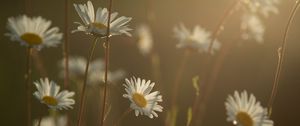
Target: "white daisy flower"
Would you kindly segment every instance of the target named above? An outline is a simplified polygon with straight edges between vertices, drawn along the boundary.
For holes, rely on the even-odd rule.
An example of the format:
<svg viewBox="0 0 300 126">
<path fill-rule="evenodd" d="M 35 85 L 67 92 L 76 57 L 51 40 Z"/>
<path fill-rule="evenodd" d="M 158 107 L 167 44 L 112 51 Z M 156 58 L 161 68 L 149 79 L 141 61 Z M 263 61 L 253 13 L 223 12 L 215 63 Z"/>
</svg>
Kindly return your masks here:
<svg viewBox="0 0 300 126">
<path fill-rule="evenodd" d="M 147 80 L 133 77 L 129 80 L 130 79 L 126 79 L 126 84 L 122 84 L 125 86 L 125 90 L 127 94 L 124 94 L 123 97 L 127 98 L 131 101 L 131 105 L 130 106 L 134 111 L 135 109 L 135 115 L 138 116 L 139 114 L 148 116 L 148 117 L 152 118 L 155 117 L 153 116 L 158 117 L 158 114 L 155 112 L 162 112 L 163 108 L 162 106 L 158 105 L 158 102 L 162 102 L 162 97 L 158 91 L 157 91 L 150 93 L 153 88 L 155 84 L 156 83 L 149 81 L 151 80 L 145 81 Z"/>
<path fill-rule="evenodd" d="M 89 72 L 88 77 L 88 82 L 87 84 L 91 86 L 100 84 L 105 81 L 104 80 L 105 69 L 104 62 L 102 59 L 97 59 L 95 60 L 90 62 Z M 69 74 L 70 78 L 76 81 L 81 80 L 83 79 L 85 72 L 87 61 L 85 58 L 81 57 L 70 57 L 69 60 Z M 126 75 L 124 70 L 117 70 L 115 71 L 108 71 L 108 82 L 115 83 L 121 79 L 125 77 L 125 75 Z M 61 60 L 59 63 L 59 67 L 61 68 L 60 77 L 63 78 L 64 76 L 64 71 L 63 71 L 65 66 L 64 64 L 64 60 Z"/>
<path fill-rule="evenodd" d="M 207 31 L 203 28 L 199 26 L 197 26 L 192 30 L 194 31 L 190 31 L 183 25 L 185 24 L 180 24 L 180 25 L 175 27 L 174 30 L 175 36 L 179 41 L 179 43 L 177 45 L 178 48 L 190 48 L 198 50 L 200 52 L 208 52 L 209 45 L 212 40 L 210 39 L 211 33 Z M 219 49 L 220 47 L 220 43 L 217 41 L 215 41 L 213 46 L 212 48 L 214 51 Z"/>
<path fill-rule="evenodd" d="M 247 9 L 251 11 L 253 13 L 260 13 L 264 16 L 267 17 L 271 14 L 270 13 L 278 14 L 279 12 L 277 5 L 281 2 L 278 0 L 244 0 L 241 2 L 243 2 Z"/>
<path fill-rule="evenodd" d="M 21 45 L 30 46 L 35 48 L 40 49 L 44 47 L 56 47 L 61 41 L 62 37 L 62 33 L 59 33 L 59 28 L 57 27 L 50 28 L 51 22 L 51 21 L 45 19 L 39 16 L 40 17 L 35 17 L 31 18 L 26 16 L 27 15 L 23 15 L 21 16 L 8 18 L 7 29 L 8 29 L 10 33 L 6 33 L 5 35 L 11 37 L 9 38 L 13 41 L 17 41 L 21 43 Z"/>
<path fill-rule="evenodd" d="M 260 104 L 260 102 L 256 101 L 256 97 L 251 94 L 249 98 L 248 95 L 246 91 L 241 92 L 241 96 L 236 90 L 234 93 L 234 96 L 229 95 L 226 102 L 225 101 L 225 105 L 227 112 L 227 121 L 232 122 L 236 125 L 239 126 L 273 126 L 273 121 L 268 118 L 267 114 L 267 110 L 263 108 Z"/>
<path fill-rule="evenodd" d="M 141 26 L 137 27 L 136 33 L 138 38 L 138 47 L 140 51 L 143 55 L 146 55 L 150 53 L 152 49 L 153 45 L 153 41 L 151 32 L 150 28 L 146 25 L 139 25 Z"/>
<path fill-rule="evenodd" d="M 242 17 L 242 21 L 241 28 L 243 32 L 242 34 L 242 38 L 246 40 L 249 39 L 253 39 L 257 41 L 258 43 L 262 43 L 264 40 L 265 27 L 263 23 L 259 17 L 257 15 L 253 14 L 247 14 Z"/>
<path fill-rule="evenodd" d="M 89 77 L 89 82 L 91 85 L 100 84 L 105 84 L 103 83 L 105 79 L 105 71 L 103 70 L 95 70 L 95 71 L 90 73 L 88 79 Z M 125 77 L 126 74 L 124 70 L 118 70 L 114 71 L 108 71 L 108 79 L 107 81 L 114 84 Z"/>
<path fill-rule="evenodd" d="M 65 116 L 60 116 L 56 117 L 56 118 L 51 116 L 43 117 L 41 121 L 40 126 L 67 126 L 67 116 L 63 115 Z M 35 120 L 33 124 L 33 126 L 38 126 L 38 121 L 40 120 Z"/>
<path fill-rule="evenodd" d="M 40 81 L 34 82 L 35 86 L 36 86 L 37 90 L 33 95 L 42 103 L 47 105 L 49 108 L 54 109 L 60 109 L 58 110 L 66 109 L 70 109 L 74 108 L 71 106 L 76 103 L 75 102 L 71 97 L 72 97 L 76 94 L 74 92 L 70 92 L 66 90 L 59 92 L 60 88 L 55 82 L 47 80 L 49 79 L 47 78 L 43 79 L 40 79 Z"/>
<path fill-rule="evenodd" d="M 72 32 L 82 31 L 87 33 L 88 34 L 96 35 L 102 37 L 106 35 L 107 24 L 108 20 L 108 10 L 105 8 L 100 8 L 100 6 L 97 10 L 96 15 L 95 14 L 93 5 L 91 1 L 88 1 L 87 4 L 74 4 L 74 6 L 78 14 L 84 23 L 74 22 L 79 25 L 76 30 Z M 125 34 L 129 36 L 131 36 L 132 35 L 128 32 L 133 29 L 128 28 L 128 22 L 130 22 L 132 18 L 123 16 L 116 18 L 118 14 L 117 12 L 113 12 L 115 13 L 111 13 L 110 28 L 110 36 L 114 35 L 118 35 Z"/>
</svg>

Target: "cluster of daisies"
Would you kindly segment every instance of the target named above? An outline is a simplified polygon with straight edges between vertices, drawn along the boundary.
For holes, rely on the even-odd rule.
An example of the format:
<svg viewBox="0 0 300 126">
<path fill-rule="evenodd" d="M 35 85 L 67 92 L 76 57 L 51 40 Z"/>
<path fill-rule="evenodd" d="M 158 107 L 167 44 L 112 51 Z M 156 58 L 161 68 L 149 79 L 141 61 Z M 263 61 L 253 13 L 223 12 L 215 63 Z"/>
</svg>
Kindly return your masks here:
<svg viewBox="0 0 300 126">
<path fill-rule="evenodd" d="M 45 47 L 56 47 L 61 41 L 63 34 L 59 32 L 59 27 L 50 27 L 52 22 L 41 17 L 30 17 L 23 15 L 16 17 L 12 17 L 8 19 L 7 28 L 10 31 L 4 35 L 10 37 L 12 41 L 18 41 L 20 44 L 30 48 L 34 48 L 39 50 Z M 109 11 L 105 8 L 99 8 L 95 11 L 92 2 L 88 0 L 87 4 L 74 4 L 75 9 L 83 23 L 75 22 L 79 27 L 71 32 L 82 32 L 97 37 L 102 38 L 107 35 L 106 30 L 109 22 L 110 31 L 109 36 L 120 35 L 124 34 L 131 37 L 130 30 L 128 24 L 133 18 L 123 16 L 119 17 L 117 12 L 111 13 L 111 19 L 108 23 Z M 232 122 L 236 125 L 241 126 L 273 126 L 273 122 L 267 117 L 267 110 L 260 105 L 252 94 L 248 97 L 246 90 L 240 94 L 236 91 L 233 96 L 229 96 L 225 104 L 228 116 L 227 120 Z M 153 118 L 158 116 L 157 112 L 162 112 L 163 108 L 159 103 L 163 101 L 162 96 L 159 91 L 155 91 L 151 92 L 155 85 L 152 81 L 134 77 L 125 80 L 124 86 L 126 93 L 122 96 L 131 102 L 130 108 L 134 110 L 136 116 L 143 115 Z M 271 13 L 279 13 L 275 5 L 278 4 L 278 0 L 242 0 L 243 7 L 248 11 L 242 19 L 242 29 L 249 32 L 243 34 L 244 38 L 253 38 L 260 42 L 263 40 L 262 35 L 264 31 L 264 27 L 256 15 L 259 13 L 267 17 Z M 66 90 L 60 90 L 60 86 L 55 82 L 46 78 L 42 78 L 34 83 L 37 90 L 33 94 L 41 103 L 46 105 L 51 109 L 57 110 L 67 109 L 72 109 L 76 101 L 72 98 L 76 93 Z M 177 48 L 186 48 L 202 52 L 208 52 L 210 42 L 214 40 L 213 51 L 217 51 L 221 46 L 220 42 L 212 38 L 210 32 L 198 25 L 190 30 L 182 23 L 174 27 L 174 33 L 178 41 Z M 142 25 L 137 28 L 136 33 L 138 40 L 138 47 L 144 56 L 152 52 L 153 40 L 150 27 L 146 25 Z M 80 81 L 84 75 L 85 69 L 87 62 L 85 58 L 79 57 L 71 57 L 69 66 L 71 79 L 75 81 Z M 91 86 L 102 83 L 104 74 L 104 64 L 102 59 L 96 59 L 91 64 L 88 82 Z M 115 83 L 126 76 L 124 70 L 109 71 L 108 82 Z M 45 119 L 42 123 L 53 123 L 53 119 Z M 64 116 L 61 125 L 66 125 Z M 63 70 L 65 66 L 59 62 L 59 65 Z"/>
</svg>

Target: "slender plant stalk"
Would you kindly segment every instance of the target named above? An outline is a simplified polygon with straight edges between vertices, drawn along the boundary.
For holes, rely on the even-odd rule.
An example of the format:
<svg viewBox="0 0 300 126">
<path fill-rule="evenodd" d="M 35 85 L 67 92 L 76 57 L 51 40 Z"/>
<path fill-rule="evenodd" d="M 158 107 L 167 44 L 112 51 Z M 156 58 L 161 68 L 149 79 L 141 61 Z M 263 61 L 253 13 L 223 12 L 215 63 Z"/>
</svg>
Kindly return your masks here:
<svg viewBox="0 0 300 126">
<path fill-rule="evenodd" d="M 241 0 L 236 0 L 225 12 L 218 23 L 216 28 L 213 32 L 212 36 L 212 40 L 210 42 L 208 50 L 208 53 L 211 53 L 213 48 L 213 45 L 215 41 L 218 37 L 221 32 L 223 31 L 224 27 L 224 25 L 229 18 L 233 13 L 234 12 L 239 9 Z M 193 105 L 194 119 L 195 119 L 198 113 L 200 107 L 200 111 L 204 111 L 205 107 L 206 108 L 203 104 L 200 106 L 200 102 L 203 101 L 199 99 L 203 98 L 204 100 L 206 96 L 204 94 L 203 96 L 199 96 L 195 98 Z M 212 56 L 208 56 L 204 59 L 207 59 L 204 61 L 204 65 L 207 66 L 210 64 Z M 221 65 L 220 63 L 216 63 L 219 65 L 214 65 L 218 67 L 216 67 L 216 71 L 218 71 Z M 212 88 L 212 90 L 214 86 L 210 86 L 210 84 L 206 83 L 207 88 Z M 224 59 L 220 59 L 223 57 L 221 56 L 220 55 L 218 59 L 222 61 Z M 197 120 L 192 120 L 192 124 L 198 122 L 193 122 Z M 207 96 L 208 92 L 212 92 L 210 91 L 205 91 L 207 92 L 206 94 Z M 201 119 L 197 121 L 201 123 Z M 224 56 L 227 54 L 225 54 L 220 53 Z M 202 76 L 206 76 L 208 75 L 208 71 L 207 74 Z"/>
<path fill-rule="evenodd" d="M 217 56 L 215 61 L 210 71 L 209 78 L 206 82 L 206 87 L 203 91 L 202 100 L 199 99 L 198 96 L 194 102 L 193 109 L 195 117 L 199 120 L 195 120 L 197 121 L 197 125 L 202 125 L 202 122 L 206 113 L 205 110 L 206 112 L 207 103 L 209 99 L 209 96 L 211 96 L 215 87 L 216 83 L 215 83 L 217 79 L 226 57 L 230 51 L 230 50 L 234 45 L 236 41 L 237 43 L 239 39 L 238 39 L 234 41 L 229 41 L 221 47 L 219 55 Z M 195 119 L 194 117 L 193 119 Z"/>
<path fill-rule="evenodd" d="M 178 91 L 180 86 L 180 82 L 181 82 L 184 70 L 185 67 L 188 59 L 190 55 L 190 50 L 185 50 L 185 51 L 182 61 L 181 59 L 181 63 L 176 74 L 174 85 L 172 93 L 171 105 L 175 105 L 175 107 L 177 103 L 177 99 Z"/>
<path fill-rule="evenodd" d="M 34 65 L 34 66 L 41 77 L 47 77 L 48 75 L 48 74 L 44 66 L 44 64 L 42 60 L 39 55 L 38 51 L 35 49 L 33 49 L 32 56 L 33 61 Z"/>
<path fill-rule="evenodd" d="M 98 38 L 96 37 L 93 42 L 93 44 L 89 50 L 89 54 L 88 59 L 86 66 L 83 85 L 81 92 L 80 101 L 79 113 L 77 122 L 77 126 L 80 126 L 82 121 L 83 111 L 85 99 L 85 94 L 87 82 L 88 77 L 89 65 L 91 61 L 94 56 L 94 54 L 95 48 L 98 42 Z"/>
<path fill-rule="evenodd" d="M 160 71 L 160 59 L 158 54 L 156 53 L 151 53 L 151 57 L 152 69 L 153 78 L 155 79 L 155 82 L 160 82 L 160 76 L 161 78 Z M 162 89 L 162 87 L 159 83 L 158 86 L 161 91 Z"/>
<path fill-rule="evenodd" d="M 112 8 L 113 0 L 109 0 L 108 17 L 106 33 L 106 40 L 104 44 L 105 52 L 105 69 L 104 86 L 104 94 L 102 110 L 101 119 L 101 126 L 104 126 L 105 114 L 106 105 L 107 93 L 107 82 L 108 76 L 109 60 L 109 54 L 110 44 L 109 40 L 110 34 L 110 28 L 111 12 Z"/>
<path fill-rule="evenodd" d="M 64 47 L 63 49 L 64 65 L 64 88 L 67 89 L 69 88 L 69 24 L 68 26 L 69 18 L 69 0 L 65 0 L 65 5 L 64 10 L 65 8 L 65 12 L 64 27 L 65 25 L 64 31 L 65 39 L 63 47 Z M 68 111 L 67 116 L 67 126 L 70 126 L 70 114 Z"/>
<path fill-rule="evenodd" d="M 169 105 L 171 105 L 170 109 L 173 110 L 176 108 L 177 108 L 177 101 L 178 91 L 180 86 L 180 82 L 181 82 L 185 66 L 186 66 L 186 64 L 191 52 L 187 48 L 187 51 L 186 49 L 182 58 L 184 59 L 182 59 L 177 72 L 175 76 L 174 86 L 172 92 L 171 100 L 171 104 Z M 165 125 L 168 126 L 170 123 L 168 119 L 169 118 L 165 118 Z M 174 115 L 170 115 L 171 117 Z"/>
<path fill-rule="evenodd" d="M 43 115 L 43 111 L 42 113 L 44 106 L 43 108 L 43 104 L 40 108 L 39 112 L 39 116 L 38 125 L 36 126 L 41 126 L 42 117 Z"/>
<path fill-rule="evenodd" d="M 69 54 L 68 56 L 69 50 L 69 27 L 68 23 L 69 19 L 69 0 L 65 0 L 65 17 L 64 22 L 65 20 L 65 26 L 64 31 L 65 37 L 63 54 L 64 58 L 64 66 L 65 64 L 64 71 L 64 87 L 67 88 L 68 88 L 69 78 Z"/>
<path fill-rule="evenodd" d="M 299 8 L 300 1 L 298 0 L 297 0 L 295 4 L 295 5 L 292 10 L 286 26 L 283 39 L 281 45 L 278 49 L 278 57 L 279 57 L 276 69 L 275 78 L 274 76 L 274 81 L 272 89 L 272 91 L 268 104 L 269 112 L 269 116 L 271 116 L 272 112 L 272 107 L 274 103 L 275 98 L 277 94 L 279 82 L 280 77 L 282 69 L 284 57 L 285 55 L 287 40 L 287 36 L 289 32 L 292 21 L 293 21 L 298 8 Z"/>
<path fill-rule="evenodd" d="M 33 48 L 32 47 L 28 47 L 27 50 L 27 56 L 26 63 L 27 61 L 26 65 L 27 63 L 25 78 L 26 83 L 27 87 L 27 92 L 26 90 L 27 94 L 27 122 L 28 126 L 31 126 L 31 108 L 32 96 L 31 98 L 32 94 L 32 86 L 31 82 L 32 74 L 32 67 L 31 69 L 32 63 L 32 52 Z"/>
<path fill-rule="evenodd" d="M 42 116 L 43 115 L 40 115 L 38 123 L 38 126 L 41 126 Z"/>
<path fill-rule="evenodd" d="M 220 21 L 217 26 L 215 30 L 213 32 L 212 36 L 212 40 L 210 42 L 208 50 L 208 53 L 211 53 L 213 48 L 213 45 L 215 41 L 221 32 L 224 28 L 225 27 L 223 27 L 227 20 L 239 6 L 241 1 L 242 0 L 236 0 L 236 2 L 226 10 L 223 16 L 220 20 Z"/>
<path fill-rule="evenodd" d="M 129 108 L 124 112 L 123 112 L 122 116 L 118 119 L 114 125 L 114 126 L 118 126 L 120 123 L 129 113 L 133 111 L 133 109 Z"/>
</svg>

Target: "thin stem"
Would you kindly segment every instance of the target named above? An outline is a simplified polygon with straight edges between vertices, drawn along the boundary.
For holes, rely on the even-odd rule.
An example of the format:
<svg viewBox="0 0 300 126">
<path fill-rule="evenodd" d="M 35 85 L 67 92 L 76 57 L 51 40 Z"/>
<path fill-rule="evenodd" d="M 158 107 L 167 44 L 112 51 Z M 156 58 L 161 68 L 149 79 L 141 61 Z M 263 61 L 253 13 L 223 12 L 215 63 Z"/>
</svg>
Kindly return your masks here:
<svg viewBox="0 0 300 126">
<path fill-rule="evenodd" d="M 299 6 L 300 1 L 298 0 L 297 0 L 295 4 L 295 5 L 292 10 L 285 29 L 283 40 L 280 47 L 278 49 L 278 61 L 276 69 L 276 73 L 275 74 L 273 86 L 271 96 L 268 103 L 269 112 L 269 116 L 271 116 L 272 112 L 272 107 L 274 103 L 275 98 L 277 94 L 279 82 L 280 77 L 282 69 L 284 57 L 285 55 L 287 39 L 287 36 L 289 32 L 291 24 L 294 18 L 296 13 Z"/>
<path fill-rule="evenodd" d="M 69 54 L 68 56 L 69 50 L 69 27 L 68 23 L 69 17 L 68 11 L 69 13 L 69 0 L 65 0 L 65 26 L 64 30 L 65 38 L 63 54 L 64 58 L 64 66 L 65 64 L 64 71 L 64 87 L 67 88 L 68 88 L 69 74 Z"/>
<path fill-rule="evenodd" d="M 42 116 L 43 115 L 40 115 L 38 123 L 38 126 L 41 126 Z"/>
<path fill-rule="evenodd" d="M 158 54 L 156 53 L 151 53 L 151 57 L 152 71 L 153 77 L 155 81 L 156 82 L 160 82 L 160 76 L 161 78 L 160 71 L 160 59 Z M 156 85 L 158 86 L 161 91 L 162 89 L 162 88 L 160 84 Z"/>
<path fill-rule="evenodd" d="M 210 42 L 208 50 L 208 53 L 211 53 L 213 48 L 213 45 L 219 35 L 224 28 L 223 26 L 226 22 L 228 18 L 232 15 L 235 10 L 239 7 L 240 3 L 241 0 L 236 0 L 236 2 L 226 10 L 223 16 L 220 20 L 220 21 L 217 26 L 215 30 L 213 32 L 212 36 L 212 40 Z"/>
<path fill-rule="evenodd" d="M 173 88 L 172 98 L 171 101 L 171 105 L 176 105 L 177 99 L 179 97 L 177 97 L 180 84 L 184 70 L 184 69 L 186 65 L 186 63 L 190 55 L 190 50 L 185 50 L 185 51 L 182 61 L 181 59 L 181 63 L 176 74 L 175 80 Z"/>
<path fill-rule="evenodd" d="M 32 54 L 32 58 L 34 65 L 34 66 L 39 73 L 40 76 L 43 77 L 47 77 L 47 75 L 48 75 L 46 70 L 44 66 L 44 64 L 41 58 L 40 57 L 40 56 L 37 50 L 35 49 L 34 48 Z"/>
<path fill-rule="evenodd" d="M 115 126 L 119 125 L 122 120 L 131 112 L 134 110 L 130 108 L 128 108 L 117 121 L 114 126 Z"/>
<path fill-rule="evenodd" d="M 219 55 L 217 56 L 215 61 L 210 71 L 209 78 L 206 82 L 206 86 L 204 90 L 201 90 L 204 92 L 202 96 L 201 95 L 202 99 L 201 101 L 199 95 L 195 100 L 193 105 L 194 117 L 198 117 L 197 118 L 199 120 L 196 120 L 197 125 L 201 125 L 203 120 L 206 113 L 206 106 L 209 99 L 209 96 L 211 96 L 215 87 L 216 83 L 215 83 L 217 79 L 224 62 L 224 61 L 230 50 L 233 46 L 236 41 L 237 43 L 239 39 L 238 39 L 234 41 L 229 41 L 221 47 Z"/>
<path fill-rule="evenodd" d="M 104 94 L 102 110 L 101 119 L 101 124 L 99 125 L 104 126 L 104 122 L 105 118 L 104 119 L 106 105 L 107 93 L 107 80 L 108 76 L 109 60 L 109 53 L 110 45 L 109 41 L 110 33 L 110 27 L 111 13 L 113 0 L 109 0 L 108 17 L 106 33 L 106 40 L 104 44 L 105 52 L 105 69 L 104 86 Z"/>
<path fill-rule="evenodd" d="M 64 6 L 65 12 L 65 17 L 64 22 L 65 20 L 64 24 L 65 26 L 64 31 L 65 39 L 63 47 L 64 47 L 63 49 L 64 65 L 65 65 L 64 70 L 64 88 L 67 89 L 68 89 L 69 85 L 69 24 L 68 26 L 69 18 L 69 0 L 65 0 L 65 8 Z M 70 126 L 70 115 L 68 111 L 67 116 L 67 126 Z"/>
<path fill-rule="evenodd" d="M 77 125 L 80 126 L 81 124 L 83 113 L 84 104 L 85 98 L 85 94 L 87 82 L 88 77 L 89 65 L 91 61 L 94 56 L 95 47 L 96 47 L 98 40 L 98 38 L 96 37 L 93 42 L 93 44 L 89 50 L 90 51 L 89 53 L 88 60 L 86 66 L 83 85 L 81 92 L 80 101 L 81 99 L 80 103 L 79 112 Z"/>
<path fill-rule="evenodd" d="M 26 65 L 27 63 L 25 78 L 26 83 L 27 87 L 27 122 L 28 126 L 31 126 L 31 106 L 32 98 L 31 100 L 32 92 L 32 86 L 31 82 L 32 74 L 32 67 L 31 69 L 32 63 L 32 52 L 33 48 L 32 47 L 28 47 L 27 50 L 27 56 L 26 63 L 27 61 Z"/>
</svg>

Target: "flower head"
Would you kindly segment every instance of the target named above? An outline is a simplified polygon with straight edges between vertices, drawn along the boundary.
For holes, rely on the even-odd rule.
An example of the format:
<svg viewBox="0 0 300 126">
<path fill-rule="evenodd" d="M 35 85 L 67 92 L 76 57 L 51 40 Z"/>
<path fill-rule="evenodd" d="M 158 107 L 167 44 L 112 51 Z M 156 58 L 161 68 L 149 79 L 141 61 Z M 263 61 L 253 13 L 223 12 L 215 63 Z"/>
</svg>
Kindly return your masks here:
<svg viewBox="0 0 300 126">
<path fill-rule="evenodd" d="M 50 28 L 51 22 L 51 21 L 45 19 L 39 16 L 40 17 L 32 17 L 32 18 L 25 16 L 27 15 L 23 15 L 21 16 L 8 18 L 7 28 L 10 32 L 5 34 L 5 35 L 10 37 L 11 40 L 20 42 L 21 45 L 30 46 L 35 48 L 40 49 L 44 47 L 53 47 L 57 46 L 62 38 L 62 33 L 59 33 L 59 28 L 57 27 Z"/>
<path fill-rule="evenodd" d="M 138 37 L 138 47 L 140 51 L 143 55 L 146 55 L 150 53 L 152 49 L 153 45 L 153 41 L 152 36 L 150 29 L 147 25 L 140 25 L 137 29 L 136 33 Z"/>
<path fill-rule="evenodd" d="M 212 40 L 210 39 L 211 33 L 207 31 L 203 28 L 199 26 L 197 26 L 191 31 L 189 31 L 183 24 L 179 24 L 181 25 L 175 27 L 174 30 L 175 36 L 179 41 L 179 43 L 177 45 L 178 48 L 190 48 L 198 50 L 200 52 L 208 52 L 209 45 Z M 214 50 L 218 50 L 220 48 L 220 44 L 217 40 L 213 45 L 212 49 Z"/>
<path fill-rule="evenodd" d="M 104 65 L 104 61 L 101 59 L 97 59 L 93 61 L 91 61 L 89 69 L 88 79 L 88 83 L 87 84 L 91 86 L 95 85 L 100 84 L 103 82 L 104 82 L 104 76 L 105 72 Z M 85 72 L 87 61 L 85 58 L 81 57 L 70 57 L 69 60 L 69 68 L 70 78 L 76 81 L 79 81 L 83 79 Z M 114 83 L 118 81 L 126 75 L 125 71 L 120 69 L 121 70 L 109 71 L 108 72 L 108 81 L 112 83 Z M 60 66 L 62 71 L 60 73 L 61 77 L 63 78 L 64 69 L 65 65 L 63 60 L 59 62 L 59 68 Z"/>
<path fill-rule="evenodd" d="M 106 34 L 108 18 L 109 11 L 105 8 L 98 8 L 96 14 L 95 13 L 93 5 L 91 1 L 88 1 L 87 4 L 74 4 L 74 6 L 78 14 L 84 23 L 82 24 L 78 22 L 74 22 L 79 25 L 76 30 L 72 32 L 82 31 L 87 33 L 88 34 L 96 35 L 102 37 L 104 37 Z M 129 36 L 131 36 L 132 35 L 128 32 L 132 29 L 129 28 L 127 23 L 131 21 L 132 18 L 123 16 L 116 18 L 118 14 L 117 12 L 113 12 L 115 13 L 111 13 L 110 26 L 110 36 L 113 35 L 118 35 L 125 34 Z"/>
<path fill-rule="evenodd" d="M 148 117 L 152 118 L 155 117 L 153 116 L 158 117 L 158 115 L 155 111 L 162 112 L 163 108 L 162 106 L 158 105 L 158 102 L 162 102 L 162 96 L 158 94 L 160 93 L 157 91 L 150 93 L 153 88 L 155 84 L 149 80 L 147 81 L 144 79 L 142 79 L 133 77 L 129 80 L 130 79 L 126 79 L 126 84 L 123 84 L 125 87 L 126 94 L 123 95 L 123 97 L 128 98 L 131 102 L 130 108 L 131 107 L 134 111 L 135 109 L 135 115 L 138 116 L 139 114 L 148 116 Z"/>
<path fill-rule="evenodd" d="M 265 27 L 263 23 L 260 18 L 256 15 L 252 14 L 248 15 L 244 15 L 242 19 L 242 23 L 241 28 L 243 31 L 242 38 L 245 39 L 253 39 L 260 43 L 262 43 L 264 39 L 263 37 L 265 32 Z"/>
<path fill-rule="evenodd" d="M 42 103 L 47 105 L 49 108 L 53 109 L 57 109 L 61 110 L 64 109 L 68 109 L 73 108 L 72 105 L 76 103 L 75 102 L 71 97 L 73 97 L 75 93 L 74 92 L 70 92 L 66 90 L 59 92 L 60 88 L 55 82 L 47 80 L 49 79 L 47 78 L 43 79 L 39 79 L 41 80 L 39 81 L 34 82 L 35 85 L 37 89 L 37 91 L 35 91 L 33 95 Z"/>
<path fill-rule="evenodd" d="M 267 17 L 271 14 L 270 13 L 278 14 L 279 12 L 277 5 L 281 2 L 278 0 L 244 0 L 241 2 L 245 3 L 242 5 L 245 5 L 247 9 L 248 10 L 252 13 L 259 13 L 266 17 Z"/>
<path fill-rule="evenodd" d="M 266 109 L 263 108 L 260 104 L 260 102 L 257 102 L 255 97 L 251 94 L 249 98 L 248 95 L 246 91 L 242 92 L 241 95 L 236 91 L 234 93 L 234 96 L 229 95 L 226 102 L 225 101 L 225 105 L 227 112 L 227 121 L 233 122 L 235 125 L 242 126 L 273 126 L 273 121 L 269 119 L 268 118 Z"/>
</svg>

